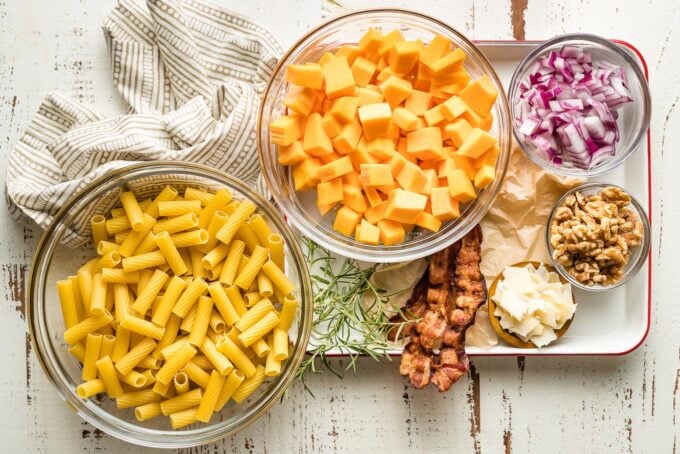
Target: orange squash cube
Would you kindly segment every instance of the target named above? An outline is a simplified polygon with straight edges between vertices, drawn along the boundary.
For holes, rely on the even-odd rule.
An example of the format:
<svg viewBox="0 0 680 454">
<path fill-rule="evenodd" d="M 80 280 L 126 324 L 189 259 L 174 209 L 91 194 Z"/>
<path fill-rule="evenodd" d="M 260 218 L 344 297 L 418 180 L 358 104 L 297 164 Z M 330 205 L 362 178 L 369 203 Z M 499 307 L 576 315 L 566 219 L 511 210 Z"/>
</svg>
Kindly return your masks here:
<svg viewBox="0 0 680 454">
<path fill-rule="evenodd" d="M 287 165 L 285 166 L 296 164 L 309 156 L 305 153 L 303 149 L 302 142 L 298 140 L 287 146 L 279 146 L 278 151 L 278 162 L 282 165 Z"/>
<path fill-rule="evenodd" d="M 431 214 L 426 212 L 422 212 L 415 221 L 415 225 L 422 228 L 435 232 L 438 232 L 440 229 L 443 222 Z"/>
<path fill-rule="evenodd" d="M 383 42 L 383 36 L 380 30 L 375 28 L 370 28 L 360 39 L 358 44 L 360 49 L 366 53 L 377 53 L 378 49 Z"/>
<path fill-rule="evenodd" d="M 347 123 L 355 119 L 359 100 L 357 97 L 343 97 L 335 99 L 329 112 L 338 120 L 343 123 Z"/>
<path fill-rule="evenodd" d="M 331 140 L 329 136 L 326 132 L 323 126 L 323 119 L 319 113 L 313 113 L 307 118 L 303 140 L 303 148 L 306 153 L 312 156 L 321 156 L 331 154 L 333 151 Z"/>
<path fill-rule="evenodd" d="M 371 224 L 367 221 L 364 218 L 356 229 L 355 237 L 357 241 L 368 244 L 378 245 L 380 240 L 380 230 L 378 227 Z"/>
<path fill-rule="evenodd" d="M 321 166 L 317 171 L 317 179 L 323 182 L 325 182 L 342 176 L 353 171 L 353 167 L 352 162 L 348 156 L 344 156 L 340 158 L 327 163 Z"/>
<path fill-rule="evenodd" d="M 366 148 L 367 152 L 379 160 L 387 160 L 391 158 L 396 152 L 394 142 L 392 139 L 384 138 L 379 138 L 366 142 Z"/>
<path fill-rule="evenodd" d="M 495 178 L 495 168 L 489 165 L 483 165 L 477 172 L 474 179 L 474 185 L 478 188 L 482 189 L 487 187 Z"/>
<path fill-rule="evenodd" d="M 459 96 L 453 96 L 441 104 L 442 108 L 442 112 L 447 120 L 450 121 L 462 115 L 466 110 L 466 105 Z"/>
<path fill-rule="evenodd" d="M 366 211 L 368 207 L 365 199 L 362 192 L 361 188 L 355 186 L 349 185 L 343 185 L 343 199 L 342 203 L 346 206 L 357 212 L 362 213 Z"/>
<path fill-rule="evenodd" d="M 493 146 L 481 156 L 475 160 L 475 164 L 474 165 L 475 169 L 480 169 L 483 165 L 488 165 L 494 168 L 498 157 L 500 153 L 500 149 L 497 144 Z"/>
<path fill-rule="evenodd" d="M 469 122 L 463 118 L 457 118 L 452 122 L 447 124 L 444 129 L 444 137 L 451 140 L 456 147 L 460 147 L 467 136 L 473 129 Z"/>
<path fill-rule="evenodd" d="M 347 236 L 352 236 L 356 228 L 359 224 L 362 218 L 362 214 L 357 212 L 346 206 L 342 206 L 337 212 L 333 225 L 333 229 Z"/>
<path fill-rule="evenodd" d="M 291 144 L 302 136 L 302 129 L 297 117 L 285 115 L 275 120 L 270 123 L 270 138 L 273 144 L 287 146 Z"/>
<path fill-rule="evenodd" d="M 344 196 L 343 191 L 343 183 L 341 178 L 336 178 L 328 181 L 319 183 L 316 188 L 317 190 L 317 206 L 334 204 L 343 200 Z"/>
<path fill-rule="evenodd" d="M 423 172 L 427 181 L 420 192 L 420 193 L 429 196 L 433 188 L 437 186 L 438 182 L 438 178 L 437 173 L 435 169 L 424 169 Z"/>
<path fill-rule="evenodd" d="M 458 169 L 465 171 L 468 176 L 470 180 L 474 179 L 475 173 L 476 175 L 475 160 L 474 159 L 465 157 L 460 155 L 457 152 L 452 155 L 452 157 L 455 162 Z"/>
<path fill-rule="evenodd" d="M 384 219 L 385 219 L 385 212 L 388 204 L 384 201 L 376 206 L 369 207 L 363 214 L 367 221 L 373 224 L 375 224 Z"/>
<path fill-rule="evenodd" d="M 315 90 L 304 87 L 291 87 L 284 97 L 283 102 L 284 105 L 298 113 L 304 116 L 308 116 L 312 111 L 316 101 L 317 97 Z"/>
<path fill-rule="evenodd" d="M 352 65 L 356 59 L 360 56 L 361 52 L 361 47 L 354 45 L 342 45 L 335 53 L 335 57 L 345 57 L 350 65 Z"/>
<path fill-rule="evenodd" d="M 383 219 L 376 222 L 380 232 L 379 239 L 384 245 L 388 246 L 402 243 L 405 239 L 405 231 L 401 224 L 398 222 Z"/>
<path fill-rule="evenodd" d="M 373 62 L 363 57 L 358 56 L 352 64 L 351 69 L 356 85 L 363 87 L 370 83 L 377 69 L 377 65 Z"/>
<path fill-rule="evenodd" d="M 427 92 L 422 91 L 418 90 L 413 90 L 412 92 L 405 101 L 405 108 L 412 113 L 417 116 L 423 116 L 426 111 L 430 108 L 431 102 L 431 95 Z"/>
<path fill-rule="evenodd" d="M 473 130 L 468 134 L 456 153 L 461 156 L 469 157 L 474 159 L 479 157 L 497 143 L 497 139 L 489 133 L 478 128 L 473 128 Z"/>
<path fill-rule="evenodd" d="M 341 154 L 348 154 L 355 150 L 360 140 L 362 133 L 362 128 L 357 119 L 346 124 L 342 129 L 331 141 L 334 149 Z"/>
<path fill-rule="evenodd" d="M 362 186 L 370 207 L 374 207 L 378 205 L 382 204 L 383 200 L 376 188 L 371 186 Z"/>
<path fill-rule="evenodd" d="M 451 49 L 452 43 L 450 39 L 438 34 L 437 34 L 427 46 L 421 51 L 420 62 L 428 66 L 428 67 L 448 53 Z"/>
<path fill-rule="evenodd" d="M 320 63 L 310 63 L 312 62 L 301 65 L 289 65 L 286 69 L 286 81 L 297 86 L 306 87 L 317 90 L 321 89 L 323 85 L 323 76 Z"/>
<path fill-rule="evenodd" d="M 375 104 L 383 102 L 384 98 L 381 92 L 377 92 L 367 87 L 357 87 L 356 95 L 358 99 L 358 106 L 360 107 L 371 104 Z"/>
<path fill-rule="evenodd" d="M 392 46 L 389 52 L 388 61 L 390 67 L 395 74 L 405 74 L 410 72 L 418 61 L 420 54 L 420 48 L 416 42 L 395 42 Z"/>
<path fill-rule="evenodd" d="M 383 36 L 383 41 L 379 47 L 377 52 L 379 56 L 384 58 L 388 56 L 388 54 L 396 43 L 405 41 L 402 33 L 398 29 L 394 29 Z"/>
<path fill-rule="evenodd" d="M 432 189 L 430 196 L 430 202 L 431 214 L 436 218 L 443 222 L 456 218 L 460 216 L 459 203 L 457 200 L 451 198 L 448 186 L 444 187 L 437 187 Z"/>
<path fill-rule="evenodd" d="M 358 111 L 360 120 L 364 129 L 364 135 L 368 141 L 384 136 L 388 133 L 391 123 L 392 112 L 389 103 L 377 103 L 359 107 Z"/>
<path fill-rule="evenodd" d="M 405 108 L 401 107 L 397 107 L 393 112 L 392 119 L 392 123 L 397 126 L 404 131 L 411 131 L 415 130 L 418 124 L 418 117 L 410 111 Z"/>
<path fill-rule="evenodd" d="M 385 99 L 390 105 L 392 107 L 396 106 L 405 100 L 413 91 L 411 83 L 397 76 L 392 75 L 379 85 L 381 91 Z"/>
<path fill-rule="evenodd" d="M 402 189 L 395 189 L 390 194 L 386 203 L 385 218 L 390 220 L 407 224 L 413 224 L 424 209 L 427 203 L 428 198 L 424 195 Z"/>
<path fill-rule="evenodd" d="M 435 159 L 442 158 L 442 138 L 440 128 L 436 127 L 427 127 L 407 133 L 407 152 L 419 159 Z"/>
<path fill-rule="evenodd" d="M 462 89 L 459 95 L 461 99 L 477 113 L 482 117 L 489 114 L 498 94 L 497 90 L 491 82 L 487 75 L 485 75 L 472 82 Z"/>
<path fill-rule="evenodd" d="M 351 172 L 346 174 L 341 177 L 342 180 L 344 185 L 350 185 L 358 187 L 362 185 L 361 184 L 360 181 L 358 177 L 359 173 L 355 170 Z"/>
<path fill-rule="evenodd" d="M 443 111 L 443 105 L 439 104 L 427 110 L 424 114 L 424 120 L 428 126 L 434 126 L 438 125 L 443 122 L 446 118 Z"/>
<path fill-rule="evenodd" d="M 311 158 L 306 158 L 294 166 L 292 174 L 295 188 L 298 191 L 304 191 L 310 189 L 320 183 L 317 177 L 317 173 L 322 164 L 320 160 L 315 158 L 309 157 Z"/>
<path fill-rule="evenodd" d="M 330 112 L 326 112 L 323 116 L 322 122 L 322 126 L 329 138 L 333 138 L 337 136 L 341 132 L 343 128 L 343 124 L 334 117 Z"/>
<path fill-rule="evenodd" d="M 405 190 L 416 193 L 421 193 L 427 182 L 427 179 L 423 171 L 417 164 L 410 162 L 405 162 L 397 173 L 396 178 L 397 183 Z"/>
<path fill-rule="evenodd" d="M 361 164 L 361 171 L 359 175 L 359 179 L 363 187 L 382 186 L 390 185 L 394 183 L 394 179 L 391 172 L 388 164 Z"/>
<path fill-rule="evenodd" d="M 353 96 L 355 89 L 355 82 L 348 62 L 345 57 L 338 57 L 321 65 L 325 83 L 325 91 L 327 97 L 333 99 L 345 96 Z"/>
<path fill-rule="evenodd" d="M 450 72 L 460 67 L 464 63 L 465 59 L 465 54 L 463 50 L 459 48 L 457 48 L 450 52 L 449 52 L 440 58 L 436 60 L 429 66 L 435 75 L 435 76 L 440 73 Z"/>
<path fill-rule="evenodd" d="M 449 193 L 451 197 L 463 202 L 471 200 L 476 197 L 476 193 L 470 179 L 468 174 L 463 169 L 455 169 L 449 173 L 448 177 L 447 177 L 449 185 Z"/>
</svg>

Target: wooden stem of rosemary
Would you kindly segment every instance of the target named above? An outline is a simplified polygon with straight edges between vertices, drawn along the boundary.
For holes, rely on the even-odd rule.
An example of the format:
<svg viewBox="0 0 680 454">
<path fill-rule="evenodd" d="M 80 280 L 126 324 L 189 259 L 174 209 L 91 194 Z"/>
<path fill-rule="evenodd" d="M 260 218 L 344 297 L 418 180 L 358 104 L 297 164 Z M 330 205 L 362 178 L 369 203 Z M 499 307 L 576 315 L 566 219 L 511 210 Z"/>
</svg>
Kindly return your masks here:
<svg viewBox="0 0 680 454">
<path fill-rule="evenodd" d="M 350 360 L 345 370 L 356 370 L 357 358 L 361 355 L 367 355 L 378 361 L 383 359 L 390 360 L 389 351 L 398 345 L 388 340 L 388 332 L 396 326 L 399 331 L 405 322 L 394 323 L 390 321 L 391 313 L 386 306 L 390 296 L 380 289 L 371 284 L 370 279 L 376 269 L 377 265 L 365 267 L 355 260 L 344 258 L 337 258 L 327 250 L 308 239 L 303 239 L 307 260 L 311 271 L 314 296 L 314 319 L 308 354 L 296 374 L 304 382 L 306 372 L 319 372 L 318 363 L 337 376 L 342 377 L 344 371 L 335 369 L 330 363 L 328 353 L 332 351 L 339 352 L 349 355 Z"/>
</svg>

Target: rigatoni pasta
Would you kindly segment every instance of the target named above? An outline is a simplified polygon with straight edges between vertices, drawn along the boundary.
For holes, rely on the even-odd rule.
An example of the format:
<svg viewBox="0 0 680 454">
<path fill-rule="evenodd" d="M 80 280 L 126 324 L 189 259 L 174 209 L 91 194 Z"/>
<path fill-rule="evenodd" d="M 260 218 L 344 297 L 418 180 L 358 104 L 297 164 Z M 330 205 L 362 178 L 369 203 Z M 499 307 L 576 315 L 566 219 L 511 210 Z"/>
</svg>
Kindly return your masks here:
<svg viewBox="0 0 680 454">
<path fill-rule="evenodd" d="M 153 198 L 142 200 L 129 190 L 120 194 L 121 207 L 112 210 L 112 217 L 96 216 L 91 219 L 92 237 L 97 256 L 82 266 L 74 275 L 57 282 L 65 329 L 64 338 L 72 354 L 82 366 L 82 383 L 75 389 L 79 397 L 87 398 L 106 392 L 120 409 L 133 408 L 135 416 L 140 423 L 165 414 L 173 428 L 181 428 L 196 422 L 207 422 L 230 401 L 243 402 L 268 378 L 281 374 L 282 364 L 288 357 L 288 332 L 295 318 L 297 306 L 293 285 L 285 275 L 284 246 L 282 236 L 273 232 L 250 199 L 234 200 L 230 189 L 219 189 L 215 193 L 193 188 L 186 189 L 182 198 L 173 186 L 166 186 Z"/>
</svg>

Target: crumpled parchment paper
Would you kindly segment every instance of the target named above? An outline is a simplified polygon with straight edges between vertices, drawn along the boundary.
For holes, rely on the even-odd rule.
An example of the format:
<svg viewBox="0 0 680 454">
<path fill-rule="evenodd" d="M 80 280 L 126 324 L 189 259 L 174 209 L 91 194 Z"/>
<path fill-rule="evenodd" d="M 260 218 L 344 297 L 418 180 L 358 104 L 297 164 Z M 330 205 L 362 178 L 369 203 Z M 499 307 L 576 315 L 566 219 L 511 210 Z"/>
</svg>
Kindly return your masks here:
<svg viewBox="0 0 680 454">
<path fill-rule="evenodd" d="M 549 173 L 529 160 L 517 145 L 513 144 L 507 172 L 504 181 L 492 206 L 481 222 L 483 233 L 481 269 L 489 285 L 504 268 L 519 262 L 532 260 L 548 263 L 549 257 L 545 240 L 545 231 L 548 217 L 553 206 L 566 191 L 581 183 L 580 179 L 560 177 Z M 488 312 L 486 304 L 478 310 L 475 324 L 466 331 L 466 346 L 490 347 L 498 344 L 498 338 L 488 322 Z"/>
</svg>

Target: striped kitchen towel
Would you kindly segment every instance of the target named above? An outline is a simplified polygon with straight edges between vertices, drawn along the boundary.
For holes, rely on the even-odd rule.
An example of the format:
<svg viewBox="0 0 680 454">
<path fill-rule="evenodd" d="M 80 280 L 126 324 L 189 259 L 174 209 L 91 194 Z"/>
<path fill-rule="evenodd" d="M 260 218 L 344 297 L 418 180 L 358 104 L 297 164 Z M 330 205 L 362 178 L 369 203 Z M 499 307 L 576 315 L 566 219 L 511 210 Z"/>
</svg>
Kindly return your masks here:
<svg viewBox="0 0 680 454">
<path fill-rule="evenodd" d="M 109 170 L 141 161 L 158 160 L 180 160 L 204 164 L 222 170 L 255 186 L 258 180 L 259 168 L 256 152 L 256 120 L 261 95 L 281 52 L 280 46 L 269 32 L 245 18 L 216 6 L 192 0 L 121 0 L 105 21 L 103 27 L 111 59 L 114 83 L 129 107 L 129 114 L 107 119 L 56 91 L 48 95 L 17 144 L 9 160 L 6 181 L 10 209 L 15 217 L 26 215 L 45 228 L 69 197 Z M 89 234 L 87 222 L 83 222 L 69 238 L 69 244 L 76 246 L 86 243 Z"/>
</svg>

